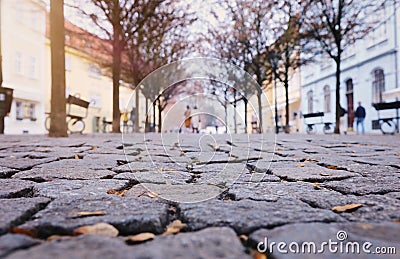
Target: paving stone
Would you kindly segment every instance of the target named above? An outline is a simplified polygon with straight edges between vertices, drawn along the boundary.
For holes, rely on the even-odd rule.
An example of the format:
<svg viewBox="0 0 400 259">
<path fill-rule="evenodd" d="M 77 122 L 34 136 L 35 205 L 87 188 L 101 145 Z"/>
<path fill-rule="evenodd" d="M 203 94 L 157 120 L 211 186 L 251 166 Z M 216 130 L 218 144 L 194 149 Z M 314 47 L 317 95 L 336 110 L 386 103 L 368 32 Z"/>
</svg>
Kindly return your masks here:
<svg viewBox="0 0 400 259">
<path fill-rule="evenodd" d="M 0 234 L 3 234 L 10 230 L 13 227 L 23 223 L 23 222 L 27 220 L 34 214 L 45 207 L 50 201 L 49 199 L 41 197 L 35 198 L 24 198 L 4 199 L 0 199 L 0 206 L 1 210 L 0 217 Z"/>
<path fill-rule="evenodd" d="M 71 235 L 74 229 L 81 226 L 94 224 L 104 222 L 111 224 L 119 230 L 121 235 L 135 234 L 145 232 L 162 233 L 167 222 L 168 218 L 168 205 L 151 201 L 125 198 L 114 195 L 106 196 L 93 196 L 87 197 L 83 196 L 75 197 L 68 196 L 54 200 L 43 210 L 37 213 L 32 220 L 20 226 L 20 228 L 30 230 L 40 237 L 47 237 L 54 234 L 65 235 Z M 77 216 L 74 212 L 95 212 L 102 211 L 106 215 L 81 217 Z"/>
<path fill-rule="evenodd" d="M 141 186 L 147 190 L 156 194 L 156 196 L 162 199 L 177 202 L 184 203 L 197 202 L 206 200 L 211 199 L 216 197 L 226 190 L 225 186 L 221 186 L 210 184 L 173 184 L 159 184 L 145 183 L 141 183 Z M 133 189 L 133 195 L 137 195 L 137 191 Z M 129 190 L 126 196 L 129 196 L 131 190 Z"/>
<path fill-rule="evenodd" d="M 5 234 L 7 235 L 0 236 L 0 257 L 2 258 L 15 251 L 19 249 L 26 249 L 31 247 L 42 243 L 42 241 L 37 239 L 34 239 L 25 235 L 15 234 Z"/>
<path fill-rule="evenodd" d="M 173 163 L 170 161 L 171 162 L 167 163 L 156 164 L 152 162 L 133 162 L 113 168 L 112 170 L 118 173 L 131 172 L 135 172 L 156 171 L 187 171 L 187 163 L 183 164 Z"/>
<path fill-rule="evenodd" d="M 247 234 L 259 228 L 265 227 L 269 228 L 281 225 L 298 222 L 326 222 L 343 221 L 343 219 L 331 211 L 313 208 L 302 202 L 297 201 L 289 199 L 280 199 L 275 202 L 271 202 L 247 200 L 233 201 L 230 202 L 215 200 L 193 204 L 184 204 L 180 205 L 181 211 L 181 217 L 191 231 L 213 226 L 228 226 L 234 229 L 238 234 Z"/>
<path fill-rule="evenodd" d="M 59 169 L 64 168 L 62 169 L 70 168 L 78 170 L 80 168 L 96 170 L 102 170 L 111 169 L 117 166 L 118 162 L 115 160 L 90 159 L 65 159 L 63 160 L 57 161 L 40 165 L 36 167 L 39 168 L 52 168 Z"/>
<path fill-rule="evenodd" d="M 12 179 L 0 179 L 0 187 L 1 185 L 0 194 L 0 198 L 15 198 L 30 195 L 32 194 L 32 190 L 35 183 L 33 182 L 20 180 Z"/>
<path fill-rule="evenodd" d="M 182 233 L 165 237 L 157 237 L 154 241 L 148 242 L 142 245 L 134 246 L 132 247 L 135 248 L 134 258 L 164 258 L 168 259 L 181 258 L 221 258 L 238 259 L 253 258 L 244 252 L 244 250 L 236 234 L 232 229 L 224 227 L 220 228 L 216 227 L 217 228 L 209 228 L 195 232 L 187 233 Z"/>
<path fill-rule="evenodd" d="M 59 168 L 53 167 L 44 167 L 34 168 L 30 170 L 20 172 L 15 174 L 12 178 L 24 179 L 29 180 L 41 182 L 58 179 L 82 180 L 91 179 L 108 179 L 113 177 L 116 173 L 110 170 L 98 170 L 90 169 L 82 167 L 77 167 L 71 168 L 67 167 L 65 168 L 60 166 Z"/>
<path fill-rule="evenodd" d="M 42 196 L 50 198 L 58 198 L 69 197 L 71 198 L 83 196 L 85 197 L 96 196 L 108 196 L 107 191 L 111 189 L 117 190 L 121 189 L 125 187 L 129 184 L 129 181 L 123 180 L 118 180 L 107 179 L 103 180 L 86 180 L 82 181 L 78 180 L 57 180 L 49 182 L 39 183 L 35 185 L 33 191 L 35 196 Z"/>
<path fill-rule="evenodd" d="M 384 194 L 386 193 L 400 191 L 400 176 L 396 177 L 381 177 L 375 179 L 371 177 L 355 177 L 347 179 L 341 181 L 337 181 L 327 182 L 320 185 L 324 187 L 330 188 L 337 191 L 342 193 L 359 195 L 374 194 Z"/>
<path fill-rule="evenodd" d="M 18 172 L 17 170 L 1 166 L 0 167 L 0 178 L 8 178 L 12 176 L 14 174 Z"/>
<path fill-rule="evenodd" d="M 20 158 L 22 157 L 9 156 L 7 157 L 0 158 L 0 164 L 1 166 L 19 170 L 24 170 L 29 169 L 37 165 L 44 164 L 57 160 L 57 158 L 55 157 L 39 159 L 34 159 L 26 157 Z"/>
<path fill-rule="evenodd" d="M 311 163 L 300 163 L 301 167 L 300 166 L 296 166 L 292 168 L 286 168 L 282 169 L 271 167 L 273 174 L 283 179 L 291 181 L 304 181 L 319 182 L 346 179 L 352 177 L 359 176 L 359 174 L 354 173 L 342 170 L 334 170 L 315 165 Z"/>
<path fill-rule="evenodd" d="M 36 259 L 51 259 L 56 258 L 60 259 L 81 258 L 92 259 L 101 258 L 105 258 L 109 259 L 114 258 L 134 258 L 134 250 L 126 245 L 120 239 L 103 236 L 89 235 L 83 235 L 77 237 L 71 238 L 57 239 L 50 242 L 46 242 L 41 245 L 33 247 L 29 249 L 16 252 L 7 257 L 9 259 L 21 259 L 25 258 Z"/>
<path fill-rule="evenodd" d="M 191 173 L 172 171 L 150 171 L 148 172 L 137 172 L 133 173 L 129 172 L 119 174 L 114 177 L 114 179 L 131 180 L 137 181 L 141 183 L 145 183 L 166 184 L 183 184 L 187 182 L 191 177 Z"/>
<path fill-rule="evenodd" d="M 161 258 L 169 259 L 176 258 L 238 258 L 252 258 L 245 253 L 234 231 L 228 228 L 210 228 L 205 230 L 192 233 L 184 233 L 163 237 L 161 236 L 152 241 L 137 245 L 129 246 L 119 239 L 101 236 L 85 235 L 73 238 L 65 238 L 48 242 L 30 249 L 12 254 L 9 258 L 23 258 L 29 256 L 29 258 L 91 258 L 142 258 L 140 259 Z"/>
<path fill-rule="evenodd" d="M 266 244 L 268 257 L 279 258 L 300 258 L 298 257 L 311 258 L 377 258 L 377 254 L 367 253 L 363 252 L 363 243 L 370 242 L 373 246 L 368 250 L 372 251 L 379 246 L 393 246 L 398 248 L 400 245 L 400 236 L 399 235 L 400 225 L 392 223 L 374 224 L 340 223 L 307 223 L 305 224 L 291 224 L 271 229 L 261 229 L 256 231 L 249 236 L 249 242 L 254 249 L 260 244 L 261 250 L 265 249 L 264 244 Z M 356 253 L 352 246 L 345 246 L 349 243 L 357 242 L 361 253 Z M 276 244 L 282 242 L 285 244 L 284 250 L 288 253 L 281 253 L 278 249 Z M 338 242 L 331 245 L 332 249 L 327 245 L 322 246 L 323 242 L 330 242 Z M 289 245 L 294 242 L 299 245 L 299 252 L 296 253 L 296 245 Z M 397 258 L 396 255 L 384 255 L 384 258 Z M 342 244 L 344 252 L 340 253 L 340 244 Z M 315 251 L 313 246 L 307 246 L 311 243 L 315 244 Z M 334 248 L 339 249 L 335 252 Z M 302 252 L 303 246 L 305 252 Z M 311 252 L 307 252 L 309 248 Z"/>
</svg>

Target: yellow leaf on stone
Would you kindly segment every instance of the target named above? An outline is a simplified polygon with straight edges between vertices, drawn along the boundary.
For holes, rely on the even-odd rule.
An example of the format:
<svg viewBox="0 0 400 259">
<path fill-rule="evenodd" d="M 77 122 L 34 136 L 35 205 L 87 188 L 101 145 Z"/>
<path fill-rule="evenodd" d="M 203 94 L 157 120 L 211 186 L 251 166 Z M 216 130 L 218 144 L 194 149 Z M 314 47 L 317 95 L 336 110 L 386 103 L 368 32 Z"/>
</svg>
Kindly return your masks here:
<svg viewBox="0 0 400 259">
<path fill-rule="evenodd" d="M 250 253 L 251 256 L 255 259 L 267 259 L 267 256 L 264 254 L 259 252 L 259 251 L 252 249 Z"/>
<path fill-rule="evenodd" d="M 50 241 L 51 241 L 59 239 L 64 239 L 73 237 L 71 236 L 54 235 L 51 235 L 53 236 L 50 236 L 45 240 Z"/>
<path fill-rule="evenodd" d="M 147 196 L 149 196 L 151 198 L 157 198 L 158 196 L 158 194 L 154 192 L 147 192 Z"/>
<path fill-rule="evenodd" d="M 136 235 L 127 236 L 125 239 L 125 242 L 128 243 L 132 243 L 132 244 L 145 242 L 146 241 L 151 240 L 155 238 L 155 235 L 153 233 L 147 232 L 143 232 L 145 233 L 141 233 Z"/>
<path fill-rule="evenodd" d="M 79 217 L 98 216 L 101 216 L 107 214 L 103 211 L 91 211 L 93 212 L 87 211 L 81 211 L 79 212 L 72 212 L 68 213 L 71 214 L 75 215 Z"/>
<path fill-rule="evenodd" d="M 187 225 L 183 223 L 179 220 L 175 220 L 167 226 L 167 230 L 163 233 L 163 236 L 171 234 L 175 234 L 180 232 L 183 229 L 187 227 Z"/>
<path fill-rule="evenodd" d="M 123 190 L 119 191 L 117 190 L 111 189 L 107 191 L 107 194 L 114 194 L 119 196 L 122 197 L 125 195 L 128 190 Z"/>
<path fill-rule="evenodd" d="M 319 160 L 312 158 L 307 158 L 303 161 L 306 162 L 319 162 Z"/>
<path fill-rule="evenodd" d="M 75 235 L 80 235 L 84 234 L 93 235 L 98 235 L 114 237 L 118 236 L 119 232 L 115 227 L 107 223 L 100 223 L 92 225 L 79 227 L 77 228 L 73 231 Z"/>
<path fill-rule="evenodd" d="M 76 153 L 74 156 L 74 159 L 80 159 L 78 155 Z"/>
<path fill-rule="evenodd" d="M 334 170 L 337 170 L 338 169 L 337 166 L 329 165 L 327 166 L 326 167 L 326 168 Z"/>
<path fill-rule="evenodd" d="M 318 185 L 318 183 L 313 183 L 313 188 L 317 190 L 324 189 Z"/>
<path fill-rule="evenodd" d="M 337 212 L 335 213 L 349 212 L 353 211 L 363 206 L 363 204 L 348 204 L 346 205 L 340 206 L 336 206 L 332 208 L 332 211 Z"/>
<path fill-rule="evenodd" d="M 296 167 L 305 167 L 305 164 L 297 164 Z"/>
<path fill-rule="evenodd" d="M 247 236 L 243 234 L 239 236 L 239 239 L 243 242 L 247 242 L 248 240 L 248 236 Z"/>
<path fill-rule="evenodd" d="M 322 173 L 319 174 L 322 176 L 332 176 L 332 174 Z"/>
</svg>

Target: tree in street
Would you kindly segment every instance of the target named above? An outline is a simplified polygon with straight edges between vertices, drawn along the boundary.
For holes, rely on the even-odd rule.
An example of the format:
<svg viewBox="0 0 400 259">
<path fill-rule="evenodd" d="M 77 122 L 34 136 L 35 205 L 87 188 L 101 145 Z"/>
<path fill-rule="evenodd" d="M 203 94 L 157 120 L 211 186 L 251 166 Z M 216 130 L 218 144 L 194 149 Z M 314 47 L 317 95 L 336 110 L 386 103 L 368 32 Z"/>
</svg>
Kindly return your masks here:
<svg viewBox="0 0 400 259">
<path fill-rule="evenodd" d="M 314 50 L 310 44 L 310 40 L 303 30 L 305 14 L 309 6 L 307 1 L 300 2 L 295 0 L 284 0 L 277 3 L 271 4 L 271 11 L 280 19 L 274 20 L 273 30 L 275 39 L 274 43 L 266 48 L 268 59 L 272 58 L 277 60 L 268 60 L 269 63 L 273 62 L 277 62 L 277 66 L 276 71 L 267 71 L 267 73 L 271 73 L 271 77 L 274 76 L 282 83 L 285 89 L 285 112 L 286 116 L 285 121 L 285 132 L 290 133 L 289 119 L 290 121 L 289 98 L 289 83 L 291 78 L 301 66 L 311 62 L 313 59 L 312 51 Z M 271 70 L 275 70 L 274 66 L 270 65 L 268 66 Z"/>
<path fill-rule="evenodd" d="M 336 66 L 336 92 L 335 90 L 336 103 L 335 126 L 334 133 L 340 134 L 340 114 L 341 116 L 340 95 L 341 69 L 343 51 L 360 39 L 367 35 L 375 22 L 372 18 L 377 16 L 372 14 L 390 3 L 383 0 L 366 0 L 362 1 L 350 0 L 310 0 L 310 7 L 307 11 L 305 20 L 306 28 L 309 37 L 313 38 L 320 46 L 321 50 L 335 62 Z"/>
<path fill-rule="evenodd" d="M 50 3 L 50 28 L 51 50 L 51 108 L 50 122 L 49 137 L 67 137 L 66 110 L 65 85 L 65 49 L 64 36 L 65 32 L 64 25 L 64 0 L 52 0 Z"/>
</svg>

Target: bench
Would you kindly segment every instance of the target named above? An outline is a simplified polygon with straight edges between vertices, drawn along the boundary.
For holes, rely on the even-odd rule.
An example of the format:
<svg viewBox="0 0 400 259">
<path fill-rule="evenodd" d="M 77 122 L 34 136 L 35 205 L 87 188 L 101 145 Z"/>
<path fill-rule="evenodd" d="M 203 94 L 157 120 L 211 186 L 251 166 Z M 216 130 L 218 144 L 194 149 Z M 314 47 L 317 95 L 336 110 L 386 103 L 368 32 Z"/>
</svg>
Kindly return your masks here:
<svg viewBox="0 0 400 259">
<path fill-rule="evenodd" d="M 85 122 L 82 120 L 87 117 L 88 113 L 88 109 L 90 104 L 90 102 L 84 100 L 79 98 L 78 96 L 69 95 L 67 99 L 66 98 L 67 108 L 67 120 L 68 130 L 72 133 L 82 133 L 85 128 Z"/>
<path fill-rule="evenodd" d="M 315 125 L 320 124 L 324 124 L 323 131 L 325 134 L 332 133 L 333 126 L 332 128 L 333 123 L 331 122 L 323 122 L 324 112 L 315 112 L 317 113 L 313 113 L 303 114 L 303 116 L 304 120 L 307 126 L 306 131 L 309 134 L 314 133 L 316 132 L 316 128 Z M 320 122 L 311 122 L 307 123 L 306 120 L 308 118 L 315 118 L 320 116 L 321 120 Z"/>
<path fill-rule="evenodd" d="M 383 134 L 393 134 L 397 131 L 398 134 L 399 132 L 399 120 L 400 118 L 399 113 L 400 105 L 400 101 L 395 101 L 393 102 L 382 103 L 378 103 L 372 104 L 372 105 L 378 113 L 378 119 L 372 121 L 372 128 L 375 129 L 380 129 Z M 380 111 L 383 110 L 392 110 L 390 109 L 395 109 L 396 111 L 396 115 L 392 117 L 381 118 L 380 115 Z M 396 119 L 396 123 L 394 122 Z"/>
</svg>

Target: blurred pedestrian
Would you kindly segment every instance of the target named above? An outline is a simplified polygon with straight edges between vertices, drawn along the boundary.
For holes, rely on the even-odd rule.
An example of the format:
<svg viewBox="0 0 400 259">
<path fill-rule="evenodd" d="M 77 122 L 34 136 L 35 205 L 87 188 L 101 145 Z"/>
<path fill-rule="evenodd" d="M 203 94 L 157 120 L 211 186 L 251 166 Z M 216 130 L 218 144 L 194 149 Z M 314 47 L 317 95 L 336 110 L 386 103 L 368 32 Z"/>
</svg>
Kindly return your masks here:
<svg viewBox="0 0 400 259">
<path fill-rule="evenodd" d="M 126 133 L 128 132 L 128 117 L 127 112 L 122 112 L 121 117 L 122 117 L 123 127 L 123 132 Z"/>
<path fill-rule="evenodd" d="M 358 106 L 355 112 L 356 122 L 356 130 L 358 135 L 359 133 L 359 125 L 361 125 L 361 133 L 364 134 L 365 134 L 365 125 L 364 121 L 366 116 L 366 112 L 364 107 L 361 104 L 361 102 L 358 102 Z"/>
<path fill-rule="evenodd" d="M 193 118 L 192 126 L 193 130 L 193 133 L 199 133 L 200 121 L 200 117 L 199 119 L 195 118 Z"/>
<path fill-rule="evenodd" d="M 191 110 L 188 104 L 186 111 L 184 112 L 184 116 L 185 120 L 184 123 L 186 130 L 186 132 L 190 132 L 191 124 Z"/>
</svg>

